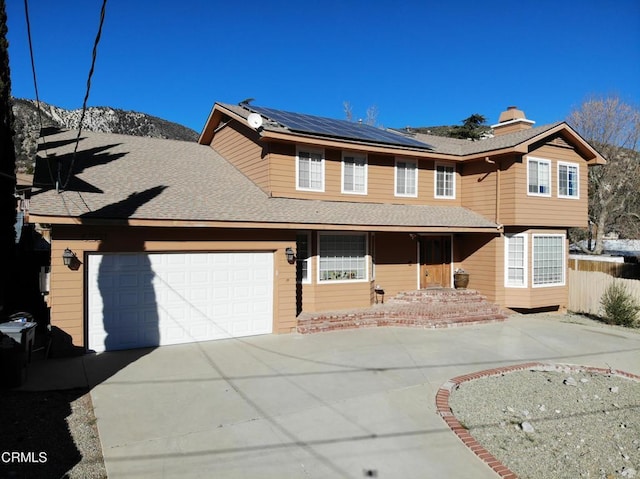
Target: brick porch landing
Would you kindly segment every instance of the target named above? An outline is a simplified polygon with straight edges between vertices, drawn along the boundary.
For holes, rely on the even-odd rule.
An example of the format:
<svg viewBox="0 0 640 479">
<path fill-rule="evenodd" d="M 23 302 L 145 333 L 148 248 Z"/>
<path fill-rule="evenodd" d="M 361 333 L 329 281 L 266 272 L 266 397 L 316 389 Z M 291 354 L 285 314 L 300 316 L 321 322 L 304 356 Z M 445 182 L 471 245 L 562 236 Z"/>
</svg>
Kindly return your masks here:
<svg viewBox="0 0 640 479">
<path fill-rule="evenodd" d="M 383 304 L 379 303 L 367 308 L 299 314 L 297 331 L 304 334 L 345 329 L 386 326 L 396 326 L 426 328 L 435 328 L 501 321 L 505 320 L 508 316 L 499 306 L 488 301 L 475 290 L 440 288 L 403 292 L 388 300 Z"/>
</svg>

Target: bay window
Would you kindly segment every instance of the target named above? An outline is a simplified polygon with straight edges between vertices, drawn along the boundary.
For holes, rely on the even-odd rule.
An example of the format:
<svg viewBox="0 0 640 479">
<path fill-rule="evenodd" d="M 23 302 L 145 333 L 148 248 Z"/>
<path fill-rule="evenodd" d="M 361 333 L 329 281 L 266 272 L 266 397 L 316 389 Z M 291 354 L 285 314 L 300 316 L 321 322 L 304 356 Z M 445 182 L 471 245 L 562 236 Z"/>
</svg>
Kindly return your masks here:
<svg viewBox="0 0 640 479">
<path fill-rule="evenodd" d="M 523 234 L 517 234 L 515 235 L 505 235 L 505 285 L 508 287 L 527 287 L 527 235 Z"/>
<path fill-rule="evenodd" d="M 551 235 L 533 234 L 533 241 L 532 257 L 533 269 L 533 286 L 560 286 L 565 284 L 565 235 Z"/>
</svg>

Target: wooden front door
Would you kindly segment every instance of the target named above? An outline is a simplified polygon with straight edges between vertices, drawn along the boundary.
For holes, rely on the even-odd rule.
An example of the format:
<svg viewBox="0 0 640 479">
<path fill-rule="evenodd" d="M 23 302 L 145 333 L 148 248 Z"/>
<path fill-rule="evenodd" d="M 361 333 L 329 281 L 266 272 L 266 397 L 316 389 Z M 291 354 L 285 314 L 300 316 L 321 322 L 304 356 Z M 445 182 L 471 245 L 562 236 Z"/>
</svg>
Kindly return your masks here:
<svg viewBox="0 0 640 479">
<path fill-rule="evenodd" d="M 432 287 L 450 287 L 451 269 L 451 236 L 424 236 L 420 238 L 420 289 Z"/>
</svg>

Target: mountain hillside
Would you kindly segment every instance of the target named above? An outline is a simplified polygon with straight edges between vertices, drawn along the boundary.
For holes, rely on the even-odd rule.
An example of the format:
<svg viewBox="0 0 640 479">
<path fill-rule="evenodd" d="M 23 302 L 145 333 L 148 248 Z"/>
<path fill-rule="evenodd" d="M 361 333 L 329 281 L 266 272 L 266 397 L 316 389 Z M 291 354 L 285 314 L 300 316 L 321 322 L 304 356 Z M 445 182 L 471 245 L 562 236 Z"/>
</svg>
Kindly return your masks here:
<svg viewBox="0 0 640 479">
<path fill-rule="evenodd" d="M 108 107 L 88 107 L 83 122 L 83 130 L 112 133 L 190 141 L 197 141 L 199 133 L 184 126 L 161 119 L 147 114 Z M 18 172 L 32 172 L 40 126 L 36 102 L 32 100 L 20 99 L 13 99 L 13 110 L 15 118 L 15 141 L 17 168 Z M 82 109 L 69 110 L 45 103 L 40 102 L 42 121 L 42 127 L 54 127 L 66 129 L 77 129 Z"/>
</svg>

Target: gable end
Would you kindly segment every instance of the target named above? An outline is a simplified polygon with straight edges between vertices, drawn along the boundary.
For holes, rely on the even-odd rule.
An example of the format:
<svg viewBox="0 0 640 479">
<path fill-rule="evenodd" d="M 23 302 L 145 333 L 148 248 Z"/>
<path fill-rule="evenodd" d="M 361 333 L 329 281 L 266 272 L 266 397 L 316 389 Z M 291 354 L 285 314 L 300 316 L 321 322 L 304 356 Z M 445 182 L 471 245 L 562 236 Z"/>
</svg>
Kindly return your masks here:
<svg viewBox="0 0 640 479">
<path fill-rule="evenodd" d="M 574 146 L 567 142 L 567 140 L 560 135 L 559 134 L 551 138 L 547 143 L 547 144 L 558 147 L 566 148 L 568 149 L 575 150 Z"/>
</svg>

